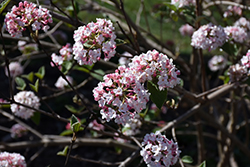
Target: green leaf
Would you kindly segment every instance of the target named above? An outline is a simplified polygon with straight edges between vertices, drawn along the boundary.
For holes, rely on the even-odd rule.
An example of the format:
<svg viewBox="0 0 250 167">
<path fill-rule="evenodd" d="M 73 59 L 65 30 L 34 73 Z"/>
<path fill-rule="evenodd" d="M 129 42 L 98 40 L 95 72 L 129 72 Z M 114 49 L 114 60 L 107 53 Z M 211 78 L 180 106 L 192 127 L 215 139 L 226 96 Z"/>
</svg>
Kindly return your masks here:
<svg viewBox="0 0 250 167">
<path fill-rule="evenodd" d="M 65 130 L 59 134 L 61 135 L 59 136 L 66 136 L 74 134 L 73 133 L 73 131 L 71 130 Z"/>
<path fill-rule="evenodd" d="M 67 156 L 68 148 L 68 146 L 65 146 L 63 151 L 60 151 L 56 154 L 62 156 Z"/>
<path fill-rule="evenodd" d="M 33 82 L 34 77 L 34 73 L 32 72 L 31 72 L 27 75 L 22 75 L 22 77 L 27 79 L 31 82 Z"/>
<path fill-rule="evenodd" d="M 179 2 L 178 1 L 175 5 L 170 3 L 171 2 L 166 2 L 162 3 L 164 4 L 169 8 L 174 11 L 177 11 L 177 6 L 179 6 Z"/>
<path fill-rule="evenodd" d="M 42 80 L 45 74 L 45 68 L 43 65 L 42 68 L 41 66 L 36 74 L 35 72 L 35 76 L 36 76 L 40 79 Z"/>
<path fill-rule="evenodd" d="M 186 155 L 181 158 L 182 162 L 187 163 L 193 163 L 193 160 L 191 156 Z"/>
<path fill-rule="evenodd" d="M 236 44 L 232 44 L 228 42 L 225 42 L 221 48 L 227 53 L 232 56 L 237 56 L 240 50 L 240 48 L 239 50 Z"/>
<path fill-rule="evenodd" d="M 69 70 L 70 70 L 73 65 L 73 63 L 69 61 L 64 61 L 62 65 L 62 72 L 65 74 L 67 74 Z"/>
<path fill-rule="evenodd" d="M 17 85 L 17 89 L 20 90 L 24 90 L 26 86 L 26 85 L 25 81 L 21 78 L 20 77 L 16 77 L 15 80 L 15 81 Z"/>
<path fill-rule="evenodd" d="M 6 7 L 11 0 L 3 0 L 0 4 L 0 15 L 2 12 Z"/>
<path fill-rule="evenodd" d="M 173 21 L 177 22 L 178 20 L 178 16 L 175 12 L 171 12 L 170 14 L 170 18 L 171 17 Z"/>
<path fill-rule="evenodd" d="M 34 112 L 33 117 L 32 115 L 31 120 L 37 125 L 41 124 L 40 123 L 40 115 L 42 115 L 38 112 Z"/>
<path fill-rule="evenodd" d="M 82 129 L 81 124 L 75 115 L 72 115 L 70 122 L 70 125 L 73 132 L 75 133 L 79 131 L 83 130 L 83 127 Z"/>
<path fill-rule="evenodd" d="M 80 109 L 78 109 L 71 105 L 65 105 L 66 108 L 71 112 L 75 114 L 80 113 L 82 112 L 85 107 L 84 106 L 79 108 Z"/>
<path fill-rule="evenodd" d="M 122 45 L 127 43 L 127 42 L 121 39 L 116 38 L 115 40 L 116 44 L 116 46 Z"/>
<path fill-rule="evenodd" d="M 73 69 L 76 70 L 81 71 L 86 73 L 90 73 L 90 70 L 84 67 L 78 66 L 74 66 Z"/>
<path fill-rule="evenodd" d="M 36 92 L 38 92 L 39 84 L 39 79 L 37 79 L 35 83 L 35 85 L 31 84 L 29 84 L 30 88 Z"/>
<path fill-rule="evenodd" d="M 206 167 L 206 161 L 203 161 L 200 165 L 199 167 Z"/>
<path fill-rule="evenodd" d="M 151 93 L 150 98 L 152 101 L 152 103 L 153 101 L 160 110 L 162 106 L 163 105 L 167 98 L 167 89 L 166 89 L 162 91 L 161 92 L 158 88 L 153 82 L 149 81 L 147 84 L 147 87 L 150 93 Z"/>
<path fill-rule="evenodd" d="M 103 70 L 99 69 L 95 70 L 93 71 L 95 72 L 90 72 L 90 75 L 94 78 L 95 78 L 100 81 L 103 81 L 103 77 L 105 74 L 105 72 Z"/>
</svg>

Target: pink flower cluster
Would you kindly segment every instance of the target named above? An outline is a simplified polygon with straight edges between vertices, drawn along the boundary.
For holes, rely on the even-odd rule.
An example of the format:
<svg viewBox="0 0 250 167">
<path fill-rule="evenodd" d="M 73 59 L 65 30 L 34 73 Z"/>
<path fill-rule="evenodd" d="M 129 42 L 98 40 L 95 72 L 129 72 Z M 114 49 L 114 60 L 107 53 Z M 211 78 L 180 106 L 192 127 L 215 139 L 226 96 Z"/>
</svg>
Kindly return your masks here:
<svg viewBox="0 0 250 167">
<path fill-rule="evenodd" d="M 141 83 L 136 81 L 135 77 L 132 76 L 126 71 L 129 70 L 124 67 L 126 66 L 120 66 L 114 73 L 108 74 L 104 76 L 104 82 L 100 82 L 96 88 L 94 88 L 93 92 L 95 100 L 98 101 L 101 111 L 102 119 L 107 119 L 105 120 L 109 121 L 114 118 L 116 123 L 124 125 L 132 120 L 141 110 L 146 108 L 146 104 L 149 100 L 149 94 L 148 92 Z"/>
<path fill-rule="evenodd" d="M 54 63 L 61 68 L 61 66 L 65 60 L 66 61 L 72 60 L 73 55 L 72 54 L 73 50 L 72 52 L 72 48 L 70 44 L 68 42 L 66 45 L 62 47 L 59 51 L 60 55 L 59 56 L 54 53 L 52 53 L 51 58 Z M 51 61 L 51 66 L 53 67 L 54 65 Z"/>
<path fill-rule="evenodd" d="M 11 127 L 10 132 L 11 130 L 11 137 L 13 138 L 17 138 L 21 137 L 26 134 L 28 130 L 26 128 L 19 124 L 15 124 Z"/>
<path fill-rule="evenodd" d="M 73 45 L 73 49 L 74 59 L 81 65 L 91 65 L 99 60 L 101 56 L 101 52 L 102 50 L 105 56 L 104 60 L 106 61 L 108 60 L 115 55 L 116 51 L 115 52 L 116 46 L 116 41 L 115 43 L 116 36 L 114 33 L 114 28 L 112 23 L 110 20 L 102 19 L 97 19 L 96 23 L 93 22 L 89 23 L 85 26 L 78 27 L 78 28 L 74 33 L 74 38 L 75 44 Z"/>
<path fill-rule="evenodd" d="M 246 66 L 243 66 L 239 64 L 234 64 L 236 65 L 232 65 L 230 66 L 228 71 L 231 83 L 232 82 L 236 82 L 241 80 L 245 77 L 246 77 L 248 72 Z"/>
<path fill-rule="evenodd" d="M 64 89 L 67 85 L 68 87 L 68 84 L 66 80 L 65 81 L 61 75 L 56 82 L 55 85 L 55 86 L 60 89 Z M 72 85 L 73 83 L 73 78 L 67 75 L 66 74 L 66 78 Z"/>
<path fill-rule="evenodd" d="M 28 45 L 26 41 L 23 41 L 19 40 L 17 45 L 19 50 L 24 54 L 29 54 L 33 52 L 38 51 L 38 44 L 34 43 L 29 43 Z"/>
<path fill-rule="evenodd" d="M 241 16 L 242 15 L 242 11 L 241 7 L 237 6 L 230 6 L 232 5 L 228 6 L 227 10 L 224 12 L 223 17 L 226 18 L 230 16 L 234 16 L 238 15 Z"/>
<path fill-rule="evenodd" d="M 0 166 L 3 167 L 26 167 L 27 165 L 25 161 L 25 158 L 21 155 L 19 153 L 15 153 L 1 152 L 0 155 Z"/>
<path fill-rule="evenodd" d="M 173 63 L 173 60 L 168 58 L 167 55 L 166 55 L 155 50 L 151 51 L 146 52 L 148 53 L 142 53 L 141 55 L 133 57 L 131 63 L 129 63 L 129 68 L 130 74 L 136 78 L 136 80 L 141 81 L 139 82 L 151 81 L 156 78 L 159 89 L 159 90 L 163 90 L 167 88 L 172 88 L 178 84 L 180 83 L 180 78 L 177 77 L 177 75 L 180 75 L 180 71 L 177 69 Z"/>
<path fill-rule="evenodd" d="M 234 26 L 244 28 L 248 35 L 248 38 L 250 38 L 250 23 L 246 18 L 242 17 L 234 23 Z"/>
<path fill-rule="evenodd" d="M 193 32 L 194 32 L 194 28 L 188 24 L 184 24 L 186 25 L 182 25 L 179 29 L 180 32 L 182 36 L 192 36 Z"/>
<path fill-rule="evenodd" d="M 20 63 L 18 62 L 11 62 L 9 65 L 10 75 L 11 77 L 15 77 L 21 75 L 22 74 L 24 70 Z M 7 77 L 8 76 L 8 72 L 6 67 L 5 69 L 5 73 Z"/>
<path fill-rule="evenodd" d="M 88 127 L 94 129 L 98 131 L 102 131 L 106 128 L 101 124 L 100 124 L 95 120 L 93 120 L 93 121 L 89 123 Z"/>
<path fill-rule="evenodd" d="M 140 152 L 140 154 L 143 158 L 148 167 L 170 167 L 168 166 L 173 165 L 177 162 L 180 152 L 181 152 L 178 148 L 178 147 L 177 143 L 173 142 L 173 140 L 168 140 L 165 135 L 161 135 L 161 134 L 158 130 L 156 133 L 146 134 L 142 143 L 142 145 L 143 149 Z"/>
<path fill-rule="evenodd" d="M 174 5 L 178 3 L 179 7 L 178 5 L 179 8 L 186 6 L 195 6 L 196 1 L 194 0 L 171 0 L 171 4 L 175 4 Z"/>
<path fill-rule="evenodd" d="M 228 26 L 224 28 L 224 30 L 227 36 L 227 40 L 230 40 L 231 39 L 236 42 L 241 43 L 245 42 L 247 40 L 248 36 L 244 28 L 233 26 Z"/>
<path fill-rule="evenodd" d="M 38 109 L 40 105 L 39 98 L 31 91 L 21 91 L 14 96 L 14 100 L 19 103 L 26 105 L 33 108 Z M 33 116 L 34 110 L 30 109 L 20 105 L 14 103 L 12 104 L 11 105 L 11 111 L 12 111 L 14 115 L 18 116 L 24 119 L 27 119 Z"/>
<path fill-rule="evenodd" d="M 22 36 L 22 31 L 26 30 L 26 28 L 24 27 L 31 26 L 33 31 L 42 29 L 46 32 L 49 28 L 48 23 L 52 23 L 52 18 L 47 9 L 40 6 L 37 9 L 37 7 L 34 3 L 25 1 L 24 2 L 20 2 L 18 7 L 14 5 L 11 10 L 11 12 L 8 12 L 5 17 L 5 22 L 7 31 L 11 34 L 12 37 L 17 37 L 17 38 Z"/>
<path fill-rule="evenodd" d="M 211 71 L 216 71 L 222 69 L 224 69 L 227 63 L 227 59 L 225 58 L 221 55 L 216 55 L 214 56 L 209 60 L 208 65 Z"/>
<path fill-rule="evenodd" d="M 207 49 L 210 51 L 216 49 L 216 48 L 221 46 L 225 43 L 227 35 L 226 34 L 224 31 L 223 27 L 214 25 L 211 23 L 209 23 L 209 24 L 201 26 L 198 30 L 193 33 L 191 41 L 191 45 L 196 48 L 201 49 Z"/>
</svg>

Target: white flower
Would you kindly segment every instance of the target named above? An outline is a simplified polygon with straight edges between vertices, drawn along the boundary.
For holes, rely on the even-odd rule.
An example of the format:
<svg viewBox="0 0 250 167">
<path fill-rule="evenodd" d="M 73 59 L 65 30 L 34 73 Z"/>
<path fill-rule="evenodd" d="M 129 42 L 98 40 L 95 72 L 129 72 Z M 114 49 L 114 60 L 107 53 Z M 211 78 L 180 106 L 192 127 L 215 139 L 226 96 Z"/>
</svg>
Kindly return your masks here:
<svg viewBox="0 0 250 167">
<path fill-rule="evenodd" d="M 15 77 L 22 74 L 24 69 L 23 68 L 19 62 L 11 62 L 9 65 L 10 75 L 11 77 Z M 7 77 L 8 76 L 8 72 L 6 67 L 5 69 L 5 73 Z"/>
<path fill-rule="evenodd" d="M 64 80 L 62 76 L 60 76 L 56 82 L 55 85 L 57 88 L 62 89 L 66 87 L 67 85 L 68 87 L 68 84 L 65 79 Z M 67 80 L 72 84 L 73 82 L 73 78 L 67 75 L 66 76 Z"/>
</svg>

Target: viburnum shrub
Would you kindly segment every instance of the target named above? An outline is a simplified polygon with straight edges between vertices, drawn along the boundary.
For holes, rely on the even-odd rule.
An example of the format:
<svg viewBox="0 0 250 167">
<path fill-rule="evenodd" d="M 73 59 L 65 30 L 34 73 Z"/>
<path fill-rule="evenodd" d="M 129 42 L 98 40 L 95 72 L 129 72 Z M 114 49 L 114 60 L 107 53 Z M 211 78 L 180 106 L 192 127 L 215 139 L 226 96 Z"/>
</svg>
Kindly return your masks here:
<svg viewBox="0 0 250 167">
<path fill-rule="evenodd" d="M 88 166 L 90 162 L 97 166 L 103 165 L 124 167 L 129 166 L 165 167 L 174 166 L 195 166 L 204 167 L 207 163 L 219 167 L 249 165 L 250 156 L 248 123 L 250 119 L 249 115 L 250 65 L 250 36 L 249 7 L 246 2 L 195 0 L 172 0 L 168 2 L 161 0 L 136 3 L 131 1 L 114 0 L 108 1 L 38 1 L 34 2 L 24 1 L 17 2 L 5 0 L 0 3 L 0 14 L 6 18 L 0 23 L 1 31 L 1 65 L 2 69 L 0 99 L 0 133 L 1 138 L 0 167 L 53 166 L 81 165 Z M 64 162 L 58 161 L 50 146 L 54 146 L 62 150 L 56 154 L 66 157 Z M 11 149 L 21 153 L 8 153 Z M 130 7 L 136 10 L 138 6 L 138 11 L 130 11 Z M 24 156 L 29 160 L 26 165 Z M 193 135 L 198 137 L 194 141 Z M 113 147 L 108 149 L 102 147 Z"/>
</svg>

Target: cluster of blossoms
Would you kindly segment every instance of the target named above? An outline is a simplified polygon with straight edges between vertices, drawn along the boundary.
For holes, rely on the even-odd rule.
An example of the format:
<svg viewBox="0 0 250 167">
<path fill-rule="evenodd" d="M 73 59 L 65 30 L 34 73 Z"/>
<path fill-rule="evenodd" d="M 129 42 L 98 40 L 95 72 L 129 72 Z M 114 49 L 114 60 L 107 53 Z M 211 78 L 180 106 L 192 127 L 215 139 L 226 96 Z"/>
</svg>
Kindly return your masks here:
<svg viewBox="0 0 250 167">
<path fill-rule="evenodd" d="M 8 12 L 5 17 L 5 22 L 7 31 L 11 34 L 12 37 L 17 37 L 17 38 L 22 36 L 22 31 L 25 31 L 27 26 L 31 26 L 33 31 L 42 29 L 42 30 L 46 32 L 49 28 L 48 23 L 52 23 L 52 18 L 47 9 L 40 6 L 37 8 L 36 4 L 35 4 L 31 2 L 23 1 L 25 2 L 20 2 L 18 7 L 14 5 L 11 10 L 11 12 Z"/>
<path fill-rule="evenodd" d="M 16 124 L 12 126 L 10 130 L 11 132 L 11 137 L 13 138 L 17 138 L 21 137 L 26 134 L 28 130 L 26 128 L 19 124 Z"/>
<path fill-rule="evenodd" d="M 39 98 L 31 91 L 21 91 L 14 96 L 14 100 L 19 103 L 26 105 L 33 108 L 38 109 L 40 105 Z M 14 103 L 12 104 L 11 105 L 11 111 L 12 111 L 14 115 L 18 116 L 24 119 L 27 119 L 34 115 L 33 114 L 34 110 L 30 109 L 20 105 Z"/>
<path fill-rule="evenodd" d="M 60 55 L 59 56 L 54 53 L 52 53 L 51 58 L 54 63 L 61 68 L 61 66 L 65 60 L 66 61 L 72 60 L 73 55 L 72 54 L 73 50 L 72 52 L 72 48 L 70 44 L 68 42 L 66 45 L 62 47 L 59 51 Z M 54 65 L 51 61 L 51 66 L 55 66 Z"/>
<path fill-rule="evenodd" d="M 192 36 L 191 45 L 199 49 L 208 49 L 209 51 L 212 50 L 216 49 L 216 48 L 221 46 L 225 43 L 227 36 L 222 26 L 213 25 L 212 23 L 209 23 L 209 24 L 201 26 L 198 30 L 194 32 Z"/>
<path fill-rule="evenodd" d="M 227 10 L 224 12 L 223 17 L 226 18 L 230 16 L 238 16 L 236 15 L 241 16 L 242 15 L 242 11 L 241 7 L 237 6 L 230 6 L 232 5 L 228 6 Z"/>
<path fill-rule="evenodd" d="M 140 153 L 148 167 L 170 167 L 168 166 L 173 165 L 177 162 L 180 152 L 181 152 L 178 148 L 178 147 L 177 143 L 173 142 L 172 140 L 168 140 L 165 135 L 161 135 L 161 134 L 158 130 L 156 133 L 146 134 L 142 143 L 142 145 L 143 149 L 140 152 Z"/>
<path fill-rule="evenodd" d="M 124 66 L 119 66 L 115 73 L 108 74 L 104 76 L 104 82 L 100 82 L 96 88 L 94 88 L 93 92 L 95 100 L 98 101 L 101 111 L 102 119 L 107 119 L 105 120 L 109 121 L 114 118 L 116 123 L 124 125 L 132 120 L 141 110 L 146 108 L 146 104 L 149 100 L 149 93 L 140 82 L 136 81 L 136 78 L 132 76 L 127 70 L 129 70 Z"/>
<path fill-rule="evenodd" d="M 21 155 L 17 153 L 11 153 L 5 152 L 1 152 L 0 155 L 0 166 L 3 167 L 26 167 L 27 165 L 25 161 L 25 158 Z"/>
<path fill-rule="evenodd" d="M 246 33 L 247 31 L 248 38 L 250 38 L 250 23 L 246 18 L 242 17 L 240 19 L 235 22 L 233 26 L 240 27 L 244 29 L 245 29 Z"/>
<path fill-rule="evenodd" d="M 23 41 L 19 40 L 17 45 L 19 50 L 24 54 L 29 54 L 33 52 L 38 51 L 38 44 L 34 43 L 29 43 L 28 45 L 26 41 Z"/>
<path fill-rule="evenodd" d="M 11 62 L 9 65 L 10 75 L 11 77 L 15 77 L 21 75 L 22 74 L 24 70 L 22 66 L 19 62 Z M 6 76 L 8 76 L 8 72 L 7 68 L 5 68 L 5 72 Z"/>
<path fill-rule="evenodd" d="M 186 6 L 195 6 L 196 1 L 194 0 L 171 0 L 171 4 L 175 4 L 173 5 L 178 4 L 179 9 L 180 8 Z"/>
<path fill-rule="evenodd" d="M 64 77 L 60 76 L 57 81 L 56 80 L 55 86 L 60 89 L 64 89 L 67 85 L 68 87 L 68 84 L 66 80 L 62 78 Z M 73 78 L 67 75 L 66 74 L 66 78 L 72 85 L 73 83 Z"/>
<path fill-rule="evenodd" d="M 178 70 L 177 69 L 173 63 L 173 60 L 168 58 L 167 55 L 166 55 L 155 50 L 151 51 L 146 52 L 148 53 L 142 53 L 141 55 L 133 57 L 131 63 L 129 63 L 129 70 L 132 76 L 133 76 L 142 83 L 146 81 L 151 81 L 156 79 L 159 90 L 163 90 L 167 88 L 172 88 L 178 84 L 180 83 L 180 78 L 177 77 L 177 75 L 180 75 L 180 71 Z"/>
<path fill-rule="evenodd" d="M 248 73 L 246 66 L 243 66 L 239 64 L 234 64 L 236 65 L 232 65 L 230 66 L 228 71 L 230 79 L 231 82 L 235 82 L 239 81 L 245 77 L 247 76 L 247 71 Z"/>
<path fill-rule="evenodd" d="M 231 39 L 236 42 L 241 43 L 242 43 L 247 40 L 248 36 L 247 33 L 244 28 L 233 26 L 228 26 L 224 28 L 224 30 L 227 36 L 227 40 L 230 40 Z"/>
<path fill-rule="evenodd" d="M 180 32 L 182 36 L 190 36 L 191 37 L 194 31 L 194 28 L 188 24 L 184 24 L 186 25 L 182 25 L 179 29 L 179 33 Z"/>
<path fill-rule="evenodd" d="M 95 120 L 93 120 L 93 121 L 89 123 L 88 127 L 94 129 L 98 131 L 102 131 L 106 128 L 101 124 L 100 124 Z"/>
<path fill-rule="evenodd" d="M 250 50 L 248 50 L 247 54 L 241 58 L 241 64 L 246 67 L 249 68 L 250 68 Z"/>
<path fill-rule="evenodd" d="M 101 55 L 101 51 L 103 51 L 105 57 L 104 60 L 106 61 L 108 60 L 115 55 L 116 51 L 115 52 L 116 46 L 116 41 L 115 43 L 116 36 L 114 33 L 114 28 L 112 23 L 110 20 L 102 19 L 97 19 L 97 23 L 91 22 L 89 23 L 85 26 L 80 26 L 74 33 L 74 38 L 75 44 L 74 42 L 73 49 L 74 59 L 81 65 L 91 65 L 99 60 L 100 60 Z"/>
<path fill-rule="evenodd" d="M 221 55 L 216 55 L 214 56 L 210 59 L 208 63 L 208 67 L 209 67 L 211 71 L 217 71 L 221 69 L 224 69 L 227 64 L 227 59 Z"/>
</svg>

